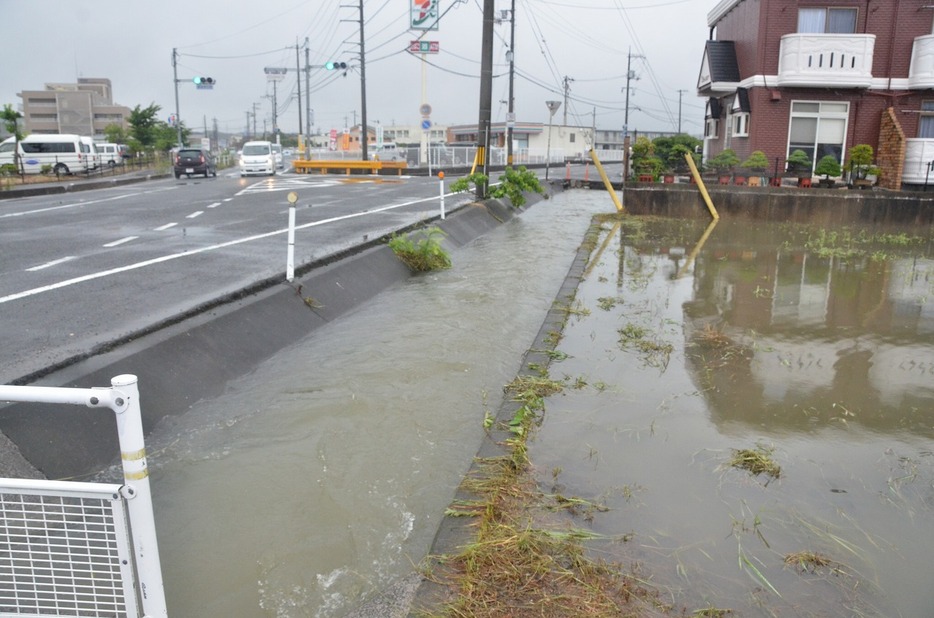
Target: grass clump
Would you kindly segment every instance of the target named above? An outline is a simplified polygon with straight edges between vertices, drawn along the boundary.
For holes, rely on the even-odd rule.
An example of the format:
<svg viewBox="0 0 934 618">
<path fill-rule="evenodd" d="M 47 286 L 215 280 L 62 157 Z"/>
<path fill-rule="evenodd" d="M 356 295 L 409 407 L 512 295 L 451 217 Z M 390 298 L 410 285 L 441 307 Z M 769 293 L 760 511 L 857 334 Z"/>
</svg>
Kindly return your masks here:
<svg viewBox="0 0 934 618">
<path fill-rule="evenodd" d="M 499 178 L 499 183 L 489 187 L 489 179 L 485 174 L 476 173 L 460 178 L 450 185 L 451 192 L 466 192 L 471 190 L 471 185 L 488 188 L 487 194 L 494 198 L 507 198 L 513 207 L 518 208 L 526 203 L 525 193 L 536 193 L 544 196 L 546 193 L 538 178 L 534 172 L 530 171 L 525 166 L 521 166 L 517 169 L 508 166 Z"/>
<path fill-rule="evenodd" d="M 774 448 L 766 447 L 762 445 L 758 445 L 752 449 L 734 449 L 728 465 L 732 467 L 745 470 L 756 476 L 763 474 L 767 476 L 771 479 L 779 478 L 781 474 L 781 466 L 773 459 L 772 455 Z"/>
<path fill-rule="evenodd" d="M 446 235 L 440 228 L 431 227 L 414 233 L 410 236 L 393 234 L 388 245 L 401 260 L 415 272 L 425 272 L 446 269 L 451 266 L 451 260 L 449 255 L 440 244 L 440 239 Z"/>
<path fill-rule="evenodd" d="M 819 573 L 822 569 L 827 568 L 832 572 L 836 573 L 842 570 L 840 565 L 823 554 L 811 551 L 800 551 L 789 554 L 784 557 L 784 563 L 789 566 L 793 566 L 803 573 Z"/>
</svg>

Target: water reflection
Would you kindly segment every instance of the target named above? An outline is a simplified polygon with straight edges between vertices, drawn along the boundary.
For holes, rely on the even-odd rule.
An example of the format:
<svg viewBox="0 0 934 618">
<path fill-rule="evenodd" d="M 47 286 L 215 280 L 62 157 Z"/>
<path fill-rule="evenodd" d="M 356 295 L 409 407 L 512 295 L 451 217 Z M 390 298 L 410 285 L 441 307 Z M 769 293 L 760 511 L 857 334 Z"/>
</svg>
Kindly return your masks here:
<svg viewBox="0 0 934 618">
<path fill-rule="evenodd" d="M 570 319 L 558 348 L 569 356 L 550 371 L 594 386 L 548 398 L 546 418 L 529 451 L 545 488 L 602 503 L 611 509 L 589 521 L 574 521 L 622 543 L 596 543 L 598 552 L 638 566 L 685 614 L 712 605 L 745 616 L 927 616 L 934 601 L 928 564 L 934 549 L 934 392 L 931 326 L 934 271 L 931 243 L 912 230 L 831 230 L 787 225 L 720 222 L 701 244 L 707 221 L 624 220 L 618 233 L 604 222 L 603 235 L 615 234 L 619 255 L 601 254 L 578 288 L 577 302 L 590 311 Z M 759 444 L 772 449 L 783 474 L 769 484 L 728 464 L 731 450 Z M 818 552 L 844 565 L 846 574 L 803 574 L 785 563 L 784 557 L 805 550 Z M 644 332 L 645 347 L 627 345 L 625 333 Z M 645 350 L 670 348 L 666 363 L 655 362 Z"/>
</svg>

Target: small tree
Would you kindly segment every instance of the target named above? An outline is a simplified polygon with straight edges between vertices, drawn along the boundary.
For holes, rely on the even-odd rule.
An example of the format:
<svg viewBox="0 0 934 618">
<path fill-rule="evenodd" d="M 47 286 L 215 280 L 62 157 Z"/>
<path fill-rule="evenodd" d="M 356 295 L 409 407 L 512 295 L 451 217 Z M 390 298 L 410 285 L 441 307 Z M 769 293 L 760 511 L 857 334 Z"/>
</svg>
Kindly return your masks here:
<svg viewBox="0 0 934 618">
<path fill-rule="evenodd" d="M 739 159 L 734 150 L 729 148 L 722 151 L 708 160 L 708 165 L 721 174 L 730 171 L 739 164 Z"/>
<path fill-rule="evenodd" d="M 23 117 L 21 113 L 16 110 L 9 104 L 5 104 L 3 109 L 0 113 L 0 118 L 3 121 L 5 130 L 14 137 L 13 161 L 14 168 L 18 171 L 22 171 L 20 163 L 19 148 L 19 143 L 24 137 L 19 124 L 19 120 Z"/>
<path fill-rule="evenodd" d="M 126 130 L 120 124 L 114 123 L 110 123 L 104 129 L 104 133 L 109 143 L 125 144 L 128 137 Z"/>
<path fill-rule="evenodd" d="M 757 172 L 761 175 L 761 173 L 768 169 L 769 165 L 768 159 L 762 150 L 758 150 L 751 153 L 749 157 L 740 165 L 745 168 Z"/>
<path fill-rule="evenodd" d="M 811 160 L 805 151 L 799 149 L 793 151 L 786 160 L 788 171 L 795 172 L 810 172 L 811 168 Z"/>
<path fill-rule="evenodd" d="M 834 155 L 826 155 L 818 161 L 815 170 L 815 174 L 819 176 L 823 176 L 825 180 L 829 180 L 832 177 L 837 177 L 841 175 L 842 169 L 840 164 Z"/>
<path fill-rule="evenodd" d="M 868 144 L 859 144 L 849 149 L 849 159 L 846 164 L 845 169 L 852 174 L 854 180 L 864 180 L 869 175 L 878 175 L 880 169 L 873 165 L 873 161 L 874 155 L 872 146 Z"/>
</svg>

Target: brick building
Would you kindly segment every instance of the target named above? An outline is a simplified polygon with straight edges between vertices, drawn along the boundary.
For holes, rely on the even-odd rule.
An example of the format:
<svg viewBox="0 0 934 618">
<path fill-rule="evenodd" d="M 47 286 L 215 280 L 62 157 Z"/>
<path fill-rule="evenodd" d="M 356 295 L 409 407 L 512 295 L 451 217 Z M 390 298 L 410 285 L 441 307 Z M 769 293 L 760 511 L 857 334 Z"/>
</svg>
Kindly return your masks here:
<svg viewBox="0 0 934 618">
<path fill-rule="evenodd" d="M 729 147 L 742 159 L 759 149 L 782 169 L 788 153 L 803 149 L 814 163 L 828 153 L 844 164 L 849 148 L 862 143 L 874 147 L 882 187 L 898 188 L 905 184 L 924 184 L 934 153 L 934 6 L 930 0 L 720 0 L 707 16 L 711 35 L 705 48 L 697 89 L 699 95 L 706 98 L 705 155 L 711 156 Z"/>
</svg>

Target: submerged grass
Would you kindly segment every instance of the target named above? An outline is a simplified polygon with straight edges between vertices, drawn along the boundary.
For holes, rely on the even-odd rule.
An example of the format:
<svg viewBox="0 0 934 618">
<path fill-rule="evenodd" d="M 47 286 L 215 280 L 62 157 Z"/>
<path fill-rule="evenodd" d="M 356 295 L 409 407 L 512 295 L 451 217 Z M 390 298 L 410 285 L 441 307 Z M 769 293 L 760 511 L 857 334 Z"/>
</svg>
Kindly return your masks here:
<svg viewBox="0 0 934 618">
<path fill-rule="evenodd" d="M 746 470 L 754 475 L 758 475 L 763 474 L 773 479 L 781 477 L 781 467 L 772 456 L 774 448 L 758 445 L 754 448 L 750 449 L 733 449 L 731 457 L 729 461 L 729 466 Z"/>
</svg>

